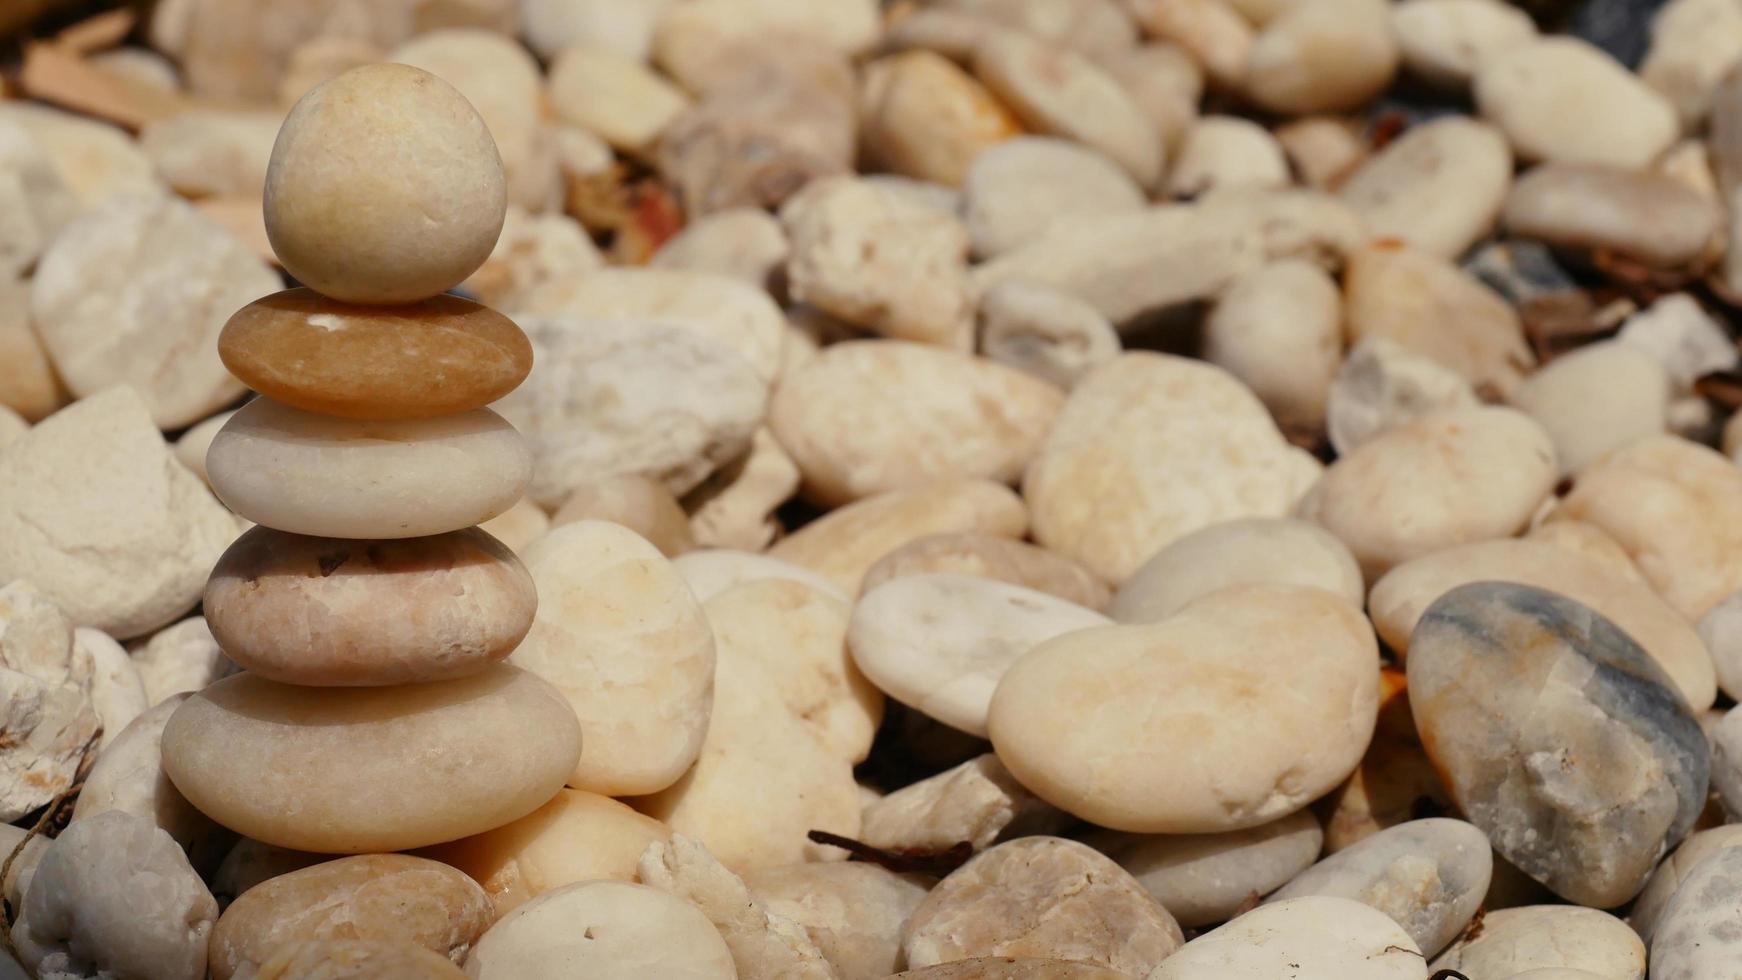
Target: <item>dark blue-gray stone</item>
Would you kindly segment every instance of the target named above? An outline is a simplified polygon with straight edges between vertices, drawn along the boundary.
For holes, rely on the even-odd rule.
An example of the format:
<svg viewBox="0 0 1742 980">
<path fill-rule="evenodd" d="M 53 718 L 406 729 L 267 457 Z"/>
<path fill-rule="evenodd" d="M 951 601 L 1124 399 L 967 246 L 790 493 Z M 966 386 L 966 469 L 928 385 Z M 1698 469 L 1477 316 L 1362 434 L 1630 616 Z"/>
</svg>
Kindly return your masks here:
<svg viewBox="0 0 1742 980">
<path fill-rule="evenodd" d="M 1411 636 L 1407 669 L 1410 701 L 1422 742 L 1462 810 L 1506 859 L 1571 902 L 1601 908 L 1619 906 L 1640 891 L 1658 860 L 1689 831 L 1705 802 L 1710 765 L 1707 738 L 1666 674 L 1629 636 L 1590 608 L 1547 590 L 1509 583 L 1479 582 L 1453 589 L 1429 606 Z"/>
</svg>

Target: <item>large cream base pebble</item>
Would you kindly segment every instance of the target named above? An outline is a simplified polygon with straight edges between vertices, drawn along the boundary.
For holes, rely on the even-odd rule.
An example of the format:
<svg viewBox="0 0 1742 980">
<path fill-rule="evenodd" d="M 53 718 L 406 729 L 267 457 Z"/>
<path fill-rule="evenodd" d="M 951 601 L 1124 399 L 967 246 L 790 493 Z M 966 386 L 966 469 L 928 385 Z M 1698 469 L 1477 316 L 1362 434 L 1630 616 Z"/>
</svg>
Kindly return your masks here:
<svg viewBox="0 0 1742 980">
<path fill-rule="evenodd" d="M 1376 980 L 1421 980 L 1428 975 L 1424 958 L 1403 928 L 1383 913 L 1347 898 L 1312 896 L 1265 905 L 1185 945 L 1148 976 L 1147 980 Z"/>
<path fill-rule="evenodd" d="M 559 789 L 580 756 L 580 729 L 567 702 L 550 685 L 517 668 L 499 664 L 484 672 L 456 680 L 395 687 L 347 689 L 292 687 L 243 673 L 207 688 L 185 701 L 168 722 L 162 740 L 165 772 L 191 803 L 222 824 L 255 839 L 293 849 L 331 853 L 401 850 L 456 839 L 506 824 L 540 807 Z"/>
<path fill-rule="evenodd" d="M 514 910 L 486 933 L 468 957 L 464 969 L 472 980 L 588 980 L 610 977 L 674 978 L 680 980 L 737 980 L 731 954 L 717 931 L 699 909 L 684 900 L 644 886 L 620 882 L 587 881 L 553 891 Z"/>
<path fill-rule="evenodd" d="M 371 539 L 402 538 L 444 533 L 484 522 L 506 511 L 521 497 L 532 478 L 532 453 L 515 428 L 488 409 L 417 421 L 360 421 L 317 415 L 261 398 L 242 408 L 215 437 L 206 461 L 213 490 L 230 508 L 250 520 L 283 531 L 314 536 Z"/>
<path fill-rule="evenodd" d="M 1139 832 L 1200 833 L 1252 827 L 1300 809 L 1344 779 L 1359 762 L 1377 722 L 1378 646 L 1366 618 L 1349 602 L 1319 589 L 1282 586 L 1230 588 L 1205 597 L 1162 623 L 1084 630 L 1038 646 L 1005 674 L 992 700 L 989 729 L 998 755 L 1024 785 L 1058 807 L 1105 827 Z"/>
</svg>

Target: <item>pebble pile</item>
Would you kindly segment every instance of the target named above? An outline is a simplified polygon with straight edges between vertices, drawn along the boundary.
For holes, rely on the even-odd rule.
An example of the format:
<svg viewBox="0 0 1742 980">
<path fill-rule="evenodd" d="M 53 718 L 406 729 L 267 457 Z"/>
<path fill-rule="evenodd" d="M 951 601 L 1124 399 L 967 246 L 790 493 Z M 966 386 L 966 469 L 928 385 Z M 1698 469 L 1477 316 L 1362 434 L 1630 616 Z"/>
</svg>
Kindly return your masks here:
<svg viewBox="0 0 1742 980">
<path fill-rule="evenodd" d="M 1742 950 L 1742 0 L 156 0 L 84 22 L 42 0 L 31 39 L 0 51 L 0 980 L 1738 980 Z"/>
</svg>

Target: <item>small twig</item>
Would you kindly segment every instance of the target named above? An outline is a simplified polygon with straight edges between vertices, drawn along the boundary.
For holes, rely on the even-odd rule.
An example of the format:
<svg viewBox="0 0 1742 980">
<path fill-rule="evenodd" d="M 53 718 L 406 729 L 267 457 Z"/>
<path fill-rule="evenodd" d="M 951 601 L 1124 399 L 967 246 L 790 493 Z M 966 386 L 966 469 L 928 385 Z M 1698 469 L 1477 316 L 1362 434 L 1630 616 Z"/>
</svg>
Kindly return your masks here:
<svg viewBox="0 0 1742 980">
<path fill-rule="evenodd" d="M 50 802 L 34 824 L 0 863 L 0 884 L 8 879 L 16 862 L 33 839 L 47 832 L 48 826 L 57 821 L 65 804 L 76 797 L 82 789 L 84 780 L 94 759 L 91 751 L 102 734 L 100 726 L 85 743 L 73 782 Z M 12 934 L 12 929 L 17 916 L 21 914 L 21 909 L 9 909 L 0 915 L 0 947 L 34 979 L 34 973 L 20 958 Z"/>
<path fill-rule="evenodd" d="M 962 841 L 943 851 L 895 851 L 880 849 L 853 839 L 819 830 L 812 830 L 806 836 L 815 843 L 842 848 L 850 853 L 850 860 L 858 860 L 876 864 L 890 871 L 898 873 L 919 873 L 942 878 L 960 867 L 973 857 L 974 849 L 971 842 Z"/>
</svg>

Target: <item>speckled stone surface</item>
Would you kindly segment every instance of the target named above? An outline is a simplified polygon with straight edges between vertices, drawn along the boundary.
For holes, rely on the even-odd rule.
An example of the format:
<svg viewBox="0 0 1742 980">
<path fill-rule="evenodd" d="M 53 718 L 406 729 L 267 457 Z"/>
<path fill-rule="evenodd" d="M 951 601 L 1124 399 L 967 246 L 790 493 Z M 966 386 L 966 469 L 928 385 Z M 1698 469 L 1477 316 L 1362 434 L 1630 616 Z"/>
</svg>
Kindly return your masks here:
<svg viewBox="0 0 1742 980">
<path fill-rule="evenodd" d="M 1651 980 L 1713 980 L 1736 975 L 1742 960 L 1742 850 L 1724 847 L 1697 865 L 1676 891 L 1664 913 L 1651 944 Z"/>
<path fill-rule="evenodd" d="M 1657 861 L 1690 830 L 1706 799 L 1710 761 L 1706 737 L 1667 676 L 1631 638 L 1589 608 L 1545 590 L 1514 584 L 1479 582 L 1453 589 L 1429 606 L 1411 637 L 1408 677 L 1413 711 L 1424 744 L 1460 807 L 1509 861 L 1574 903 L 1613 908 L 1641 890 Z"/>
</svg>

